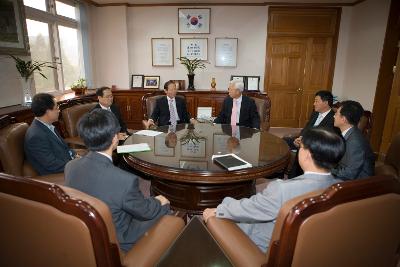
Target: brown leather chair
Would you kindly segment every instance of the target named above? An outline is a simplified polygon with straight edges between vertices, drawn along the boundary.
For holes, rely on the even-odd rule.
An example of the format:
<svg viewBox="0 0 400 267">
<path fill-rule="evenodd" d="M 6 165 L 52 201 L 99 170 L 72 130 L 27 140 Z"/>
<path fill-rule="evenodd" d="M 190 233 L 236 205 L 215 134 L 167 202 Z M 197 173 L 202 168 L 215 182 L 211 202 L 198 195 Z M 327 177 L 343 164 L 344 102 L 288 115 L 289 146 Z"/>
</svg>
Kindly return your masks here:
<svg viewBox="0 0 400 267">
<path fill-rule="evenodd" d="M 391 144 L 390 145 L 385 158 L 384 163 L 383 165 L 377 165 L 375 168 L 375 174 L 378 175 L 390 175 L 395 177 L 400 180 L 400 132 L 394 136 L 394 137 Z"/>
<path fill-rule="evenodd" d="M 168 248 L 184 227 L 184 223 L 181 218 L 167 215 L 163 217 L 126 253 L 120 251 L 110 210 L 105 203 L 80 191 L 69 188 L 18 177 L 0 174 L 0 212 L 2 216 L 2 221 L 0 229 L 1 242 L 0 247 L 0 266 L 65 266 L 86 267 L 95 266 L 99 267 L 126 266 L 153 266 Z"/>
<path fill-rule="evenodd" d="M 271 102 L 270 98 L 266 95 L 256 94 L 247 95 L 252 98 L 255 102 L 259 114 L 260 120 L 260 130 L 263 131 L 268 131 L 270 127 L 270 118 Z"/>
<path fill-rule="evenodd" d="M 19 123 L 15 123 L 15 119 L 7 115 L 0 118 L 0 159 L 4 172 L 8 174 L 19 176 L 27 176 L 42 180 L 60 184 L 64 183 L 64 173 L 41 176 L 38 176 L 38 174 L 25 158 L 24 149 L 24 140 L 26 132 L 29 126 L 26 122 Z"/>
<path fill-rule="evenodd" d="M 387 176 L 377 176 L 369 178 L 340 183 L 333 185 L 327 189 L 313 192 L 295 198 L 285 203 L 278 214 L 267 254 L 263 253 L 232 221 L 224 219 L 210 218 L 206 225 L 234 266 L 278 266 L 282 267 L 289 266 L 295 267 L 344 266 L 396 266 L 400 257 L 400 183 L 395 178 Z"/>
<path fill-rule="evenodd" d="M 142 124 L 143 122 L 143 128 L 147 130 L 147 126 L 145 122 L 150 118 L 155 108 L 157 99 L 161 98 L 161 97 L 165 96 L 165 93 L 161 91 L 156 91 L 158 92 L 149 93 L 145 94 L 142 98 L 142 103 L 143 119 Z M 181 94 L 177 94 L 176 97 L 180 97 L 186 101 L 186 100 L 185 96 Z"/>
<path fill-rule="evenodd" d="M 83 142 L 79 137 L 77 129 L 77 124 L 80 118 L 85 114 L 93 109 L 97 104 L 97 102 L 91 102 L 93 103 L 76 104 L 65 108 L 59 107 L 62 108 L 61 114 L 60 121 L 63 126 L 64 132 L 64 140 L 69 144 L 81 146 L 85 146 Z"/>
</svg>

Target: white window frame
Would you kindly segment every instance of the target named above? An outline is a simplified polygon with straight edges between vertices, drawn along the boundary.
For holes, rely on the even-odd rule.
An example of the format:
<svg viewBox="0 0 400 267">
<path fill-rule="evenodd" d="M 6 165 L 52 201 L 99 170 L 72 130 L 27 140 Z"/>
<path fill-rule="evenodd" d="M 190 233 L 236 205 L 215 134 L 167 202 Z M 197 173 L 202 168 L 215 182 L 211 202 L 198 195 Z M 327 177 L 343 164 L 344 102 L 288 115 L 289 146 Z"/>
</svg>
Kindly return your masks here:
<svg viewBox="0 0 400 267">
<path fill-rule="evenodd" d="M 82 45 L 81 41 L 82 39 L 81 33 L 79 27 L 79 11 L 77 6 L 77 2 L 73 1 L 65 0 L 57 0 L 66 4 L 72 5 L 76 7 L 77 16 L 77 20 L 57 14 L 56 11 L 56 0 L 45 0 L 46 4 L 46 11 L 41 10 L 26 6 L 25 7 L 26 19 L 29 19 L 46 23 L 49 25 L 49 30 L 50 46 L 52 57 L 54 62 L 58 62 L 56 69 L 53 69 L 54 76 L 57 81 L 55 84 L 55 91 L 50 92 L 55 95 L 63 94 L 72 91 L 64 88 L 64 84 L 63 67 L 61 53 L 61 48 L 59 34 L 58 29 L 58 25 L 73 28 L 78 30 L 78 39 L 80 43 L 78 46 L 78 50 L 80 61 L 82 68 L 82 78 L 85 78 L 84 60 L 83 53 Z"/>
</svg>

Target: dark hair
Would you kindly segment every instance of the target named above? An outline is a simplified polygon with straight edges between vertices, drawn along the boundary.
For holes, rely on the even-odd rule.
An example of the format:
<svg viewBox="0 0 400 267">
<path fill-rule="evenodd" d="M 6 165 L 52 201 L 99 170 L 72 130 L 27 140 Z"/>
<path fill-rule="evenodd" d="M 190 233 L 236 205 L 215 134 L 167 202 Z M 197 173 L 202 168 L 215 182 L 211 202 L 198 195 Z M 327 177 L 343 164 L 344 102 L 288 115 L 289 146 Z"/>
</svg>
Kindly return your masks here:
<svg viewBox="0 0 400 267">
<path fill-rule="evenodd" d="M 330 170 L 335 167 L 341 159 L 345 152 L 345 143 L 342 137 L 337 134 L 331 130 L 326 128 L 320 127 L 311 128 L 304 133 L 301 140 L 304 148 L 310 151 L 313 160 L 315 165 L 326 170 Z"/>
<path fill-rule="evenodd" d="M 101 87 L 96 90 L 96 95 L 102 97 L 104 96 L 104 90 L 112 90 L 108 87 L 104 87 L 106 86 L 102 87 Z"/>
<path fill-rule="evenodd" d="M 120 127 L 118 121 L 113 113 L 109 111 L 101 109 L 95 109 L 90 112 L 85 114 L 78 122 L 78 130 L 79 136 L 83 139 L 84 143 L 89 150 L 94 151 L 103 151 L 107 149 L 111 146 L 114 136 L 120 131 Z"/>
<path fill-rule="evenodd" d="M 320 97 L 322 101 L 327 101 L 329 106 L 332 107 L 333 103 L 333 96 L 331 92 L 329 91 L 323 90 L 318 91 L 315 95 L 315 96 L 319 96 Z"/>
<path fill-rule="evenodd" d="M 164 90 L 167 90 L 169 85 L 172 84 L 176 84 L 171 80 L 167 81 L 164 85 Z"/>
<path fill-rule="evenodd" d="M 46 93 L 39 93 L 34 96 L 32 100 L 31 109 L 33 113 L 36 117 L 40 117 L 44 115 L 45 114 L 47 110 L 51 110 L 54 109 L 55 104 L 54 102 L 54 98 L 55 97 L 50 94 Z"/>
<path fill-rule="evenodd" d="M 350 100 L 349 100 L 341 102 L 340 108 L 341 106 L 340 113 L 341 115 L 345 117 L 350 124 L 354 126 L 357 126 L 360 120 L 364 113 L 364 110 L 362 106 L 359 102 Z"/>
</svg>

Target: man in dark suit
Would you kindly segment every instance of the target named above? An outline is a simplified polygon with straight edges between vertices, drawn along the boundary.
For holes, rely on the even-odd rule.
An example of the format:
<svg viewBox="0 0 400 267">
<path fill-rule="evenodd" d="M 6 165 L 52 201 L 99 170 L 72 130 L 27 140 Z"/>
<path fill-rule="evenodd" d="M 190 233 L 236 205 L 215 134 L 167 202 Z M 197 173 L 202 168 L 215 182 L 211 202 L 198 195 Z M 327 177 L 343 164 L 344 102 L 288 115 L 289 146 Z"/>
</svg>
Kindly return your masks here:
<svg viewBox="0 0 400 267">
<path fill-rule="evenodd" d="M 230 81 L 228 90 L 229 96 L 225 98 L 223 104 L 222 109 L 218 116 L 214 121 L 214 123 L 236 125 L 259 129 L 260 127 L 260 120 L 256 105 L 253 99 L 249 97 L 242 95 L 244 89 L 244 85 L 242 81 Z"/>
<path fill-rule="evenodd" d="M 193 123 L 197 121 L 195 119 L 191 118 L 186 106 L 186 102 L 182 98 L 176 97 L 177 91 L 176 86 L 174 82 L 170 80 L 164 84 L 164 89 L 166 96 L 157 99 L 154 111 L 151 115 L 151 118 L 147 121 L 146 126 L 148 128 L 156 123 L 160 126 L 175 124 L 186 123 Z"/>
<path fill-rule="evenodd" d="M 111 156 L 113 151 L 118 146 L 118 141 L 119 123 L 112 113 L 101 109 L 96 109 L 84 115 L 80 121 L 78 127 L 78 131 L 86 146 L 90 152 L 86 156 L 72 161 L 67 164 L 65 170 L 66 185 L 82 191 L 103 201 L 107 204 L 110 209 L 120 245 L 121 249 L 128 251 L 132 246 L 151 226 L 157 222 L 160 217 L 169 213 L 169 201 L 164 197 L 160 195 L 155 197 L 145 198 L 139 189 L 139 184 L 138 177 L 113 165 Z"/>
<path fill-rule="evenodd" d="M 333 96 L 331 92 L 322 90 L 315 93 L 314 104 L 314 110 L 311 115 L 309 120 L 300 133 L 300 136 L 296 137 L 285 137 L 283 138 L 288 144 L 291 150 L 295 150 L 297 153 L 301 142 L 302 136 L 305 131 L 314 127 L 323 127 L 327 129 L 331 129 L 340 135 L 340 130 L 334 127 L 334 116 L 335 112 L 331 108 L 333 104 Z M 291 170 L 287 178 L 293 178 L 298 176 L 303 173 L 298 161 L 298 154 L 297 154 Z"/>
<path fill-rule="evenodd" d="M 27 131 L 25 136 L 24 145 L 25 155 L 28 161 L 40 175 L 45 175 L 55 173 L 59 173 L 64 171 L 65 164 L 76 156 L 76 152 L 69 148 L 52 124 L 57 121 L 60 113 L 56 100 L 51 94 L 41 93 L 34 96 L 31 107 L 33 113 L 35 117 Z"/>
<path fill-rule="evenodd" d="M 355 101 L 344 101 L 336 112 L 334 119 L 334 123 L 336 127 L 340 128 L 342 136 L 344 137 L 346 144 L 346 152 L 336 168 L 332 170 L 332 174 L 338 178 L 344 180 L 349 180 L 367 177 L 374 175 L 374 155 L 368 141 L 366 139 L 357 126 L 364 112 L 361 104 Z"/>
<path fill-rule="evenodd" d="M 119 135 L 119 140 L 125 140 L 130 134 L 125 123 L 122 118 L 119 108 L 117 104 L 113 103 L 113 97 L 112 90 L 108 87 L 101 87 L 96 90 L 96 94 L 98 98 L 98 104 L 93 108 L 95 109 L 99 109 L 99 108 L 110 111 L 114 114 L 118 121 L 121 128 Z"/>
</svg>

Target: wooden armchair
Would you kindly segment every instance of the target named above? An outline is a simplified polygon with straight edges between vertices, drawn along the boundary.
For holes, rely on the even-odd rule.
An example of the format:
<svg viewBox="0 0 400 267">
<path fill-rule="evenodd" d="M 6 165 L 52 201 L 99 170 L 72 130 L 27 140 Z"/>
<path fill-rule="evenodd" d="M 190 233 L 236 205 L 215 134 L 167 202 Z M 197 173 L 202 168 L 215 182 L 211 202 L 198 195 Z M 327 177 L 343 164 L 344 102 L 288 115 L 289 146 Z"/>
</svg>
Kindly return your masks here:
<svg viewBox="0 0 400 267">
<path fill-rule="evenodd" d="M 153 266 L 168 248 L 185 225 L 181 218 L 172 216 L 163 216 L 126 254 L 120 251 L 110 211 L 106 204 L 98 199 L 74 189 L 3 174 L 0 174 L 0 211 L 2 215 L 2 223 L 0 229 L 0 234 L 2 241 L 0 245 L 0 266 L 65 266 L 86 267 L 95 266 L 99 267 L 128 266 Z"/>
<path fill-rule="evenodd" d="M 0 118 L 0 159 L 3 171 L 8 174 L 19 176 L 33 177 L 37 179 L 60 184 L 64 184 L 64 175 L 63 173 L 40 176 L 38 174 L 25 158 L 24 147 L 24 138 L 29 126 L 26 122 L 16 123 L 14 118 L 7 115 Z"/>
<path fill-rule="evenodd" d="M 147 129 L 147 125 L 146 123 L 148 119 L 150 119 L 153 112 L 155 108 L 157 99 L 161 98 L 162 97 L 166 94 L 162 91 L 155 91 L 157 92 L 149 93 L 145 94 L 142 98 L 142 104 L 143 118 L 142 122 L 144 130 L 145 129 Z M 176 97 L 178 97 L 182 98 L 186 101 L 185 95 L 181 94 L 177 94 Z"/>
<path fill-rule="evenodd" d="M 277 218 L 267 253 L 265 254 L 230 220 L 210 218 L 207 227 L 235 266 L 279 266 L 306 267 L 333 266 L 349 267 L 358 266 L 396 266 L 400 258 L 400 183 L 392 177 L 386 176 L 377 176 L 369 178 L 339 183 L 332 186 L 325 190 L 316 191 L 293 199 L 285 203 L 278 214 Z"/>
</svg>

